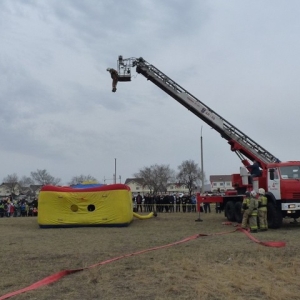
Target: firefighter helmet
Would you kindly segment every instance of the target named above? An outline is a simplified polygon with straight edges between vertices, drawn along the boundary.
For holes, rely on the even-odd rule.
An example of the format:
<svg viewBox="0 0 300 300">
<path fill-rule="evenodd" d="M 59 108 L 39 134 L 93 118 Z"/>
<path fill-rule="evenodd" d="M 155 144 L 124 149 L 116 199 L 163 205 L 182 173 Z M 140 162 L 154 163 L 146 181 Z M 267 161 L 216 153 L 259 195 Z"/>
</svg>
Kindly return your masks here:
<svg viewBox="0 0 300 300">
<path fill-rule="evenodd" d="M 256 191 L 254 190 L 252 190 L 250 194 L 251 194 L 251 196 L 255 198 L 257 195 Z"/>
<path fill-rule="evenodd" d="M 260 195 L 265 195 L 265 190 L 263 188 L 259 188 L 258 192 L 259 192 Z"/>
</svg>

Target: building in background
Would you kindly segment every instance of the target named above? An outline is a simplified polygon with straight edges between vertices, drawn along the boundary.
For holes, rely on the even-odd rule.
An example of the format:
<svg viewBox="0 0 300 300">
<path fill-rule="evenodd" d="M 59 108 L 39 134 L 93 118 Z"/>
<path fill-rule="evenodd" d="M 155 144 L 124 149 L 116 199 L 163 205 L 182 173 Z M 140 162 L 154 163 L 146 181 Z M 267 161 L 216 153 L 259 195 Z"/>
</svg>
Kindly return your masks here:
<svg viewBox="0 0 300 300">
<path fill-rule="evenodd" d="M 23 187 L 18 183 L 2 183 L 0 186 L 0 200 L 5 199 L 8 197 L 12 196 L 13 199 L 19 200 L 24 199 L 30 202 L 37 198 L 42 187 L 42 185 L 31 185 L 27 187 Z"/>
<path fill-rule="evenodd" d="M 224 191 L 233 189 L 231 175 L 212 175 L 210 176 L 211 192 L 216 192 L 219 190 L 222 192 L 226 192 Z"/>
<path fill-rule="evenodd" d="M 139 192 L 143 195 L 144 195 L 151 192 L 147 185 L 145 185 L 143 178 L 127 178 L 125 182 L 125 184 L 129 186 L 133 194 L 134 195 L 135 195 Z M 189 193 L 189 191 L 184 184 L 174 183 L 169 183 L 167 186 L 167 193 Z"/>
<path fill-rule="evenodd" d="M 133 194 L 137 194 L 139 192 L 142 194 L 146 194 L 150 192 L 149 188 L 145 185 L 143 178 L 127 178 L 125 182 L 125 184 L 129 186 Z"/>
</svg>

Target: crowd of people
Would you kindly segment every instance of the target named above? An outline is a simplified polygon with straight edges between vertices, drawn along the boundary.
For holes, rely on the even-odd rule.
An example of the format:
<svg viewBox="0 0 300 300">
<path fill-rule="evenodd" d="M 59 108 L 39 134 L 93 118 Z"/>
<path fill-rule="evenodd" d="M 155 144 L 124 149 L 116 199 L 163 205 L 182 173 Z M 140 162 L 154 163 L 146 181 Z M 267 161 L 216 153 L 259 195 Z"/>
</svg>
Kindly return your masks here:
<svg viewBox="0 0 300 300">
<path fill-rule="evenodd" d="M 156 211 L 161 213 L 163 212 L 167 213 L 178 212 L 184 212 L 182 213 L 191 212 L 197 212 L 197 202 L 195 193 L 190 196 L 189 194 L 171 194 L 164 193 L 156 195 L 147 194 L 143 196 L 138 192 L 132 199 L 133 203 L 133 208 L 134 212 L 149 212 Z M 211 207 L 209 202 L 206 202 L 200 205 L 200 211 L 206 213 L 211 213 Z M 223 207 L 216 205 L 216 213 L 223 211 Z"/>
<path fill-rule="evenodd" d="M 36 199 L 30 203 L 24 199 L 20 200 L 12 199 L 12 197 L 8 197 L 1 200 L 0 201 L 0 216 L 1 218 L 6 217 L 22 217 L 37 216 L 38 212 L 37 205 L 37 201 Z"/>
<path fill-rule="evenodd" d="M 133 205 L 133 210 L 136 212 L 150 212 L 154 211 L 163 213 L 184 212 L 182 213 L 191 212 L 197 212 L 197 206 L 196 195 L 180 194 L 160 194 L 155 196 L 148 194 L 143 196 L 138 192 L 137 195 L 132 197 Z M 265 196 L 265 190 L 260 187 L 258 194 L 254 191 L 250 192 L 246 192 L 246 196 L 243 201 L 242 206 L 242 210 L 243 218 L 241 227 L 245 229 L 249 227 L 251 232 L 265 231 L 268 229 L 267 216 L 267 199 Z M 211 212 L 211 202 L 203 202 L 200 207 L 200 212 L 209 213 Z M 221 213 L 224 209 L 223 203 L 215 203 L 215 209 L 216 213 Z M 209 194 L 205 195 L 209 198 Z"/>
<path fill-rule="evenodd" d="M 164 212 L 168 213 L 175 212 L 196 212 L 196 195 L 189 196 L 188 194 L 181 195 L 177 194 L 161 194 L 155 195 L 147 194 L 143 196 L 139 193 L 135 196 L 133 196 L 133 208 L 135 212 L 149 212 L 156 211 L 161 213 Z"/>
<path fill-rule="evenodd" d="M 142 196 L 139 192 L 132 199 L 134 212 L 153 212 L 155 211 L 160 213 L 189 212 L 197 212 L 197 204 L 196 195 L 182 194 L 161 194 L 155 195 L 147 194 Z M 251 232 L 257 232 L 259 228 L 262 232 L 268 229 L 267 220 L 267 199 L 265 196 L 265 190 L 260 187 L 258 194 L 255 191 L 247 192 L 242 204 L 242 210 L 243 218 L 241 226 L 246 229 L 249 226 Z M 22 217 L 37 216 L 38 212 L 36 199 L 30 203 L 24 199 L 20 200 L 14 199 L 11 196 L 0 200 L 0 218 L 7 217 Z M 209 213 L 211 212 L 210 202 L 203 202 L 200 207 L 200 212 Z M 216 213 L 221 213 L 223 210 L 223 203 L 216 203 L 215 206 Z"/>
</svg>

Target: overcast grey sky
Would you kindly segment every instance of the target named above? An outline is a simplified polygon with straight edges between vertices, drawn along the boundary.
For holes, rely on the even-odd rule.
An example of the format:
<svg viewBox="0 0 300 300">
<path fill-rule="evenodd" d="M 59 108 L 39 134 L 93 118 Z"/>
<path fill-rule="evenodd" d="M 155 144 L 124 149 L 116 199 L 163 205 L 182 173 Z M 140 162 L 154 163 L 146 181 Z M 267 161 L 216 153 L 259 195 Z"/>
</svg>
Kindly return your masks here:
<svg viewBox="0 0 300 300">
<path fill-rule="evenodd" d="M 184 1 L 132 0 L 125 1 L 71 0 L 38 1 L 34 0 L 0 0 L 0 35 L 1 39 L 0 56 L 0 181 L 9 174 L 28 175 L 38 169 L 46 169 L 52 176 L 61 178 L 64 185 L 75 175 L 92 175 L 102 182 L 104 178 L 112 179 L 117 158 L 117 177 L 121 176 L 122 182 L 145 166 L 156 164 L 165 164 L 176 170 L 182 161 L 192 159 L 200 165 L 200 133 L 202 128 L 204 147 L 204 169 L 208 179 L 210 175 L 238 173 L 241 163 L 226 141 L 214 130 L 153 84 L 140 75 L 134 76 L 131 83 L 119 83 L 117 93 L 111 93 L 111 78 L 105 68 L 110 67 L 116 68 L 117 57 L 141 57 L 155 66 L 184 88 L 281 160 L 300 160 L 299 148 L 300 106 L 299 64 L 300 1 L 295 0 L 283 1 L 272 0 L 262 1 L 219 0 L 210 1 L 188 0 Z"/>
</svg>

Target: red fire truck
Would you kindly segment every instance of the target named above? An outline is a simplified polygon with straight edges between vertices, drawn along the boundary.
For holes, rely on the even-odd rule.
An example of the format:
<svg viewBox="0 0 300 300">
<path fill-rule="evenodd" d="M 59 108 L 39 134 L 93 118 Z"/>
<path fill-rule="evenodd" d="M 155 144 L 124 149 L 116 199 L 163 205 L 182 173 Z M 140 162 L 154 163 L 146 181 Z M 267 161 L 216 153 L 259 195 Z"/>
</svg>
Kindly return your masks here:
<svg viewBox="0 0 300 300">
<path fill-rule="evenodd" d="M 132 58 L 124 59 L 119 55 L 117 62 L 117 70 L 111 69 L 106 69 L 111 73 L 113 80 L 113 90 L 115 93 L 117 82 L 131 81 L 131 69 L 135 67 L 137 73 L 141 74 L 181 104 L 214 129 L 228 142 L 232 151 L 236 153 L 243 165 L 240 169 L 240 173 L 232 175 L 232 184 L 236 190 L 217 196 L 200 196 L 202 202 L 221 202 L 224 208 L 225 215 L 229 221 L 235 221 L 240 222 L 242 217 L 241 212 L 241 205 L 246 191 L 253 189 L 257 191 L 260 187 L 265 189 L 268 202 L 268 222 L 270 228 L 280 228 L 283 218 L 288 217 L 296 219 L 300 216 L 300 161 L 294 161 L 282 162 L 276 157 L 245 134 L 187 91 L 158 69 L 141 58 Z M 252 161 L 258 162 L 261 170 L 261 175 L 254 178 L 249 185 L 249 166 Z"/>
</svg>

